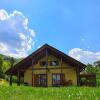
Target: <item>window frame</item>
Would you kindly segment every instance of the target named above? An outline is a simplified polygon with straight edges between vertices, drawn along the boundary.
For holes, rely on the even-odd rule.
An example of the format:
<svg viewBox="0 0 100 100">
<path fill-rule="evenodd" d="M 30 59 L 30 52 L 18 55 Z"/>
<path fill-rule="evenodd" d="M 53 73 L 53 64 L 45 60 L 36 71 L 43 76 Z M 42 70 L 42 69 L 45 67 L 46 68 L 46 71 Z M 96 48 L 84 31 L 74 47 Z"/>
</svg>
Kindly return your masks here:
<svg viewBox="0 0 100 100">
<path fill-rule="evenodd" d="M 61 84 L 61 73 L 53 73 L 52 76 L 52 86 L 56 87 L 54 86 L 60 86 Z M 59 83 L 58 84 L 54 83 L 53 76 L 54 74 L 56 77 L 56 82 L 59 81 Z M 60 79 L 58 80 L 57 81 L 57 77 L 59 74 Z"/>
<path fill-rule="evenodd" d="M 49 61 L 49 65 L 52 66 L 59 66 L 59 61 L 55 60 L 53 61 Z M 57 64 L 55 65 L 51 64 L 54 62 Z"/>
<path fill-rule="evenodd" d="M 48 62 L 46 61 L 40 61 L 39 64 L 41 67 L 45 67 L 48 66 Z M 45 64 L 42 63 L 46 62 L 45 63 Z"/>
</svg>

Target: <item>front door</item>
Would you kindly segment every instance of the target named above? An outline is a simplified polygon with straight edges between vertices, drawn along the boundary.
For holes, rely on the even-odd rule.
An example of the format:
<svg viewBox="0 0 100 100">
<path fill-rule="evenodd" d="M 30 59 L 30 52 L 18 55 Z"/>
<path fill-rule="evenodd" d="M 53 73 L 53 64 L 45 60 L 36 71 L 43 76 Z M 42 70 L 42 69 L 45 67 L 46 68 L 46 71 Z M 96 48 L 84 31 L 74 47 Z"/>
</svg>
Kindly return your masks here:
<svg viewBox="0 0 100 100">
<path fill-rule="evenodd" d="M 35 86 L 46 87 L 47 85 L 47 78 L 46 74 L 35 74 L 37 75 L 33 75 L 35 76 L 34 79 L 34 84 Z"/>
<path fill-rule="evenodd" d="M 44 87 L 47 86 L 47 78 L 46 74 L 40 74 L 39 81 L 39 85 Z"/>
</svg>

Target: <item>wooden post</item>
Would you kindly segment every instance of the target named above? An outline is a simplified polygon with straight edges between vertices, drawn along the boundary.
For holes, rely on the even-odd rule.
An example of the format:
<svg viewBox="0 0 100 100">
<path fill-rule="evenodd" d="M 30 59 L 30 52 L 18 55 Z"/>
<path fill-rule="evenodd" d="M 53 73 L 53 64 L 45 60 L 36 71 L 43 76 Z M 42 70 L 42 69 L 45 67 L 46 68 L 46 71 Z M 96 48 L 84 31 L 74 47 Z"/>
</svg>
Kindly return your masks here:
<svg viewBox="0 0 100 100">
<path fill-rule="evenodd" d="M 12 75 L 10 75 L 10 78 L 9 85 L 12 86 Z"/>
<path fill-rule="evenodd" d="M 46 84 L 48 87 L 48 52 L 46 48 Z"/>
<path fill-rule="evenodd" d="M 14 63 L 14 59 L 12 57 L 10 61 L 11 63 L 11 69 L 13 67 Z M 12 74 L 11 72 L 10 78 L 9 85 L 12 86 Z"/>
<path fill-rule="evenodd" d="M 33 60 L 33 56 L 32 58 L 32 87 L 33 85 L 33 81 L 34 83 L 33 78 L 34 78 L 33 75 L 33 65 L 34 61 Z"/>
<path fill-rule="evenodd" d="M 80 86 L 80 74 L 79 65 L 76 70 L 77 76 L 77 86 Z"/>
<path fill-rule="evenodd" d="M 96 77 L 96 73 L 95 76 L 95 87 L 97 84 Z"/>
<path fill-rule="evenodd" d="M 61 85 L 63 85 L 63 78 L 62 67 L 62 56 L 61 59 L 61 66 L 60 64 L 61 68 Z"/>
<path fill-rule="evenodd" d="M 17 73 L 18 71 L 18 81 L 17 85 L 20 86 L 20 71 L 18 69 Z"/>
</svg>

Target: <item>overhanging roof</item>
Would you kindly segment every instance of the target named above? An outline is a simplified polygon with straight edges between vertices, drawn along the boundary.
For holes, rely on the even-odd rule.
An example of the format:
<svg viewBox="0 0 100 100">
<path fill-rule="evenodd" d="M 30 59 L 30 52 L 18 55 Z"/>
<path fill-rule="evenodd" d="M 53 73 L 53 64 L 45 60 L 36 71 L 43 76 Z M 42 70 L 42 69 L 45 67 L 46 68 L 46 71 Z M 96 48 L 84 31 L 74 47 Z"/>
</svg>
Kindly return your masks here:
<svg viewBox="0 0 100 100">
<path fill-rule="evenodd" d="M 86 65 L 69 56 L 62 52 L 51 46 L 47 44 L 44 45 L 40 48 L 24 59 L 18 63 L 12 68 L 11 68 L 5 72 L 7 73 L 5 74 L 12 75 L 10 74 L 15 75 L 17 75 L 17 70 L 23 69 L 27 69 L 28 67 L 32 65 L 32 58 L 34 61 L 34 65 L 36 62 L 37 61 L 43 57 L 44 55 L 45 57 L 45 50 L 49 50 L 48 51 L 49 54 L 53 54 L 55 56 L 59 58 L 62 58 L 64 62 L 68 63 L 76 67 L 79 67 L 79 70 L 82 71 L 86 66 Z M 23 72 L 24 74 L 24 71 Z"/>
</svg>

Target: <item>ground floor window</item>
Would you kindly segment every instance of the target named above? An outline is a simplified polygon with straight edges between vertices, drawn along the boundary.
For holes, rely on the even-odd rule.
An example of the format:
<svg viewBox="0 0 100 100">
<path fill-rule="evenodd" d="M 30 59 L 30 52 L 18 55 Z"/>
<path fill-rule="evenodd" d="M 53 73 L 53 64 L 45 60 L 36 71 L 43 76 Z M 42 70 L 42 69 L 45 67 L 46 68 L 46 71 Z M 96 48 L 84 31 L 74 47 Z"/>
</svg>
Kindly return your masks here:
<svg viewBox="0 0 100 100">
<path fill-rule="evenodd" d="M 35 74 L 34 77 L 34 85 L 37 86 L 45 86 L 43 87 L 47 86 L 47 75 L 45 74 Z"/>
<path fill-rule="evenodd" d="M 61 82 L 61 74 L 52 74 L 52 85 L 55 86 L 60 86 Z"/>
</svg>

